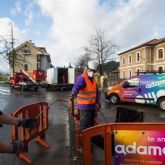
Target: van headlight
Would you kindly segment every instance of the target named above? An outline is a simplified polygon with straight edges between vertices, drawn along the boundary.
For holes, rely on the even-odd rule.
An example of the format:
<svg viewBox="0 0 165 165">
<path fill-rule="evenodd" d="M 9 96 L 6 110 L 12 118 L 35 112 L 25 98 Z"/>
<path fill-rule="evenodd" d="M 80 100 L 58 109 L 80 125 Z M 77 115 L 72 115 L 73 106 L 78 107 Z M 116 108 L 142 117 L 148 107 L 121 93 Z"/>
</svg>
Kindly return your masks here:
<svg viewBox="0 0 165 165">
<path fill-rule="evenodd" d="M 108 87 L 107 91 L 108 90 L 111 90 L 112 88 L 113 87 Z"/>
<path fill-rule="evenodd" d="M 110 89 L 111 91 L 112 87 L 108 87 L 106 90 L 106 94 Z"/>
</svg>

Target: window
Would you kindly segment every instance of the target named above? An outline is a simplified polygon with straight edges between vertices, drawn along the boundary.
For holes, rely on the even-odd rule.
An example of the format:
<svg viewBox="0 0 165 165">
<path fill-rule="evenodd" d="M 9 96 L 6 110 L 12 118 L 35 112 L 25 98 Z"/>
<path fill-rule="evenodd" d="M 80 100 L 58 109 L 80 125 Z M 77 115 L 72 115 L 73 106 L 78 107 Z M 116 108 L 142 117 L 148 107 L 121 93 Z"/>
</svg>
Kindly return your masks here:
<svg viewBox="0 0 165 165">
<path fill-rule="evenodd" d="M 130 54 L 128 57 L 128 63 L 131 64 L 132 62 L 132 56 Z"/>
<path fill-rule="evenodd" d="M 139 62 L 140 62 L 140 52 L 137 52 L 136 55 L 136 61 Z"/>
<path fill-rule="evenodd" d="M 159 73 L 163 73 L 164 67 L 162 66 L 158 66 L 158 71 Z"/>
<path fill-rule="evenodd" d="M 130 87 L 138 87 L 140 84 L 140 79 L 136 77 L 137 78 L 132 78 L 128 80 L 129 86 Z"/>
<path fill-rule="evenodd" d="M 123 65 L 125 65 L 125 58 L 123 58 L 122 61 Z"/>
<path fill-rule="evenodd" d="M 139 75 L 140 69 L 141 68 L 136 68 L 136 74 Z"/>
<path fill-rule="evenodd" d="M 24 66 L 24 70 L 27 71 L 28 71 L 28 64 L 25 64 Z"/>
<path fill-rule="evenodd" d="M 157 50 L 157 59 L 159 60 L 164 58 L 164 48 L 161 48 Z"/>
<path fill-rule="evenodd" d="M 130 72 L 128 74 L 130 78 L 132 75 L 132 70 L 131 69 L 127 71 Z"/>
<path fill-rule="evenodd" d="M 39 63 L 37 63 L 37 70 L 41 70 L 41 64 Z"/>
<path fill-rule="evenodd" d="M 30 54 L 30 49 L 28 48 L 24 48 L 23 50 L 22 48 L 22 53 L 25 54 Z"/>
<path fill-rule="evenodd" d="M 41 56 L 39 55 L 37 55 L 37 62 L 41 62 Z"/>
</svg>

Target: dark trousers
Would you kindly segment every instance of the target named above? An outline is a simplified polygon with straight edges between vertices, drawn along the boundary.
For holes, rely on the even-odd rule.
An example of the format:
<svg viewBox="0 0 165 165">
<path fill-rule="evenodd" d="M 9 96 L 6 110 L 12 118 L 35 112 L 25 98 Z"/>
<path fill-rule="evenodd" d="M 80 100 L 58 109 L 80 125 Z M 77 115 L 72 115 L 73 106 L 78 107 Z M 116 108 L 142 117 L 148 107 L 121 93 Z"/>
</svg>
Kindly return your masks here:
<svg viewBox="0 0 165 165">
<path fill-rule="evenodd" d="M 80 110 L 80 131 L 82 131 L 87 128 L 94 126 L 95 118 L 95 110 Z"/>
</svg>

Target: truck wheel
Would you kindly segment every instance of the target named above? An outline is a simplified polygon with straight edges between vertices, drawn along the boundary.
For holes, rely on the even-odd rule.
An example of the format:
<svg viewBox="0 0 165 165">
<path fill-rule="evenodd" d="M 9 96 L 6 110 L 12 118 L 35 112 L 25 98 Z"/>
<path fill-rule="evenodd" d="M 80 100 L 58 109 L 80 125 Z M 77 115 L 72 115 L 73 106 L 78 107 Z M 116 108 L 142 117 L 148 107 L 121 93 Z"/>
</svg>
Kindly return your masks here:
<svg viewBox="0 0 165 165">
<path fill-rule="evenodd" d="M 16 87 L 13 85 L 10 86 L 12 90 L 13 89 Z"/>
<path fill-rule="evenodd" d="M 118 95 L 117 94 L 113 94 L 109 96 L 109 99 L 110 103 L 114 104 L 118 104 L 120 101 L 120 99 Z"/>
<path fill-rule="evenodd" d="M 161 110 L 165 111 L 165 97 L 161 98 L 158 100 L 158 106 Z"/>
</svg>

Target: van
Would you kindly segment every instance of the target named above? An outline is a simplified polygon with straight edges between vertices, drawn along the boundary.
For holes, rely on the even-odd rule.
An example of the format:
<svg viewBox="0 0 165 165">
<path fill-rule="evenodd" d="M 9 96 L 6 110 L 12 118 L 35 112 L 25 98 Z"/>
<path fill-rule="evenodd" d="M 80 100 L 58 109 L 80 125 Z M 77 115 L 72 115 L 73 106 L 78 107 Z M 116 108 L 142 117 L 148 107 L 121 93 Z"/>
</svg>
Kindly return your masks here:
<svg viewBox="0 0 165 165">
<path fill-rule="evenodd" d="M 113 104 L 117 104 L 120 102 L 126 102 L 139 103 L 144 104 L 157 105 L 160 109 L 165 111 L 165 73 L 159 74 L 153 73 L 155 74 L 143 74 L 132 77 L 127 80 L 124 81 L 119 84 L 109 88 L 105 93 L 105 97 Z"/>
</svg>

